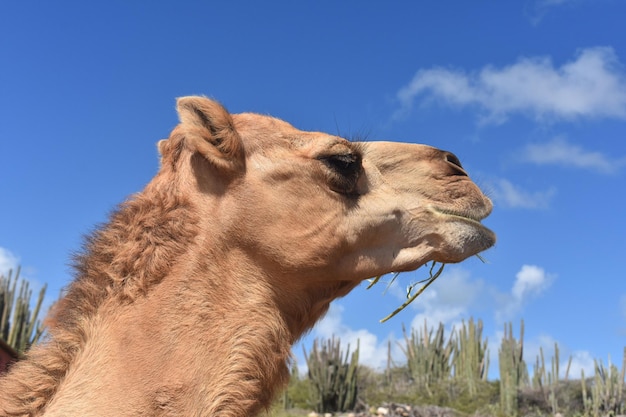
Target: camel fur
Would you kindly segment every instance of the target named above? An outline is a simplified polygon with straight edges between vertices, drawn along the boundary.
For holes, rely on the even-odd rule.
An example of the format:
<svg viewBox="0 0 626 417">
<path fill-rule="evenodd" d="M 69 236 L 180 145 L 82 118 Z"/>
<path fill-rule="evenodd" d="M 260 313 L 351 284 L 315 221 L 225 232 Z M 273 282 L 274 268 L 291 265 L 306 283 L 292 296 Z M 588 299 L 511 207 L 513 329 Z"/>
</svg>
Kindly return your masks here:
<svg viewBox="0 0 626 417">
<path fill-rule="evenodd" d="M 332 300 L 345 295 L 365 279 L 390 272 L 414 270 L 429 261 L 459 262 L 492 246 L 496 236 L 479 222 L 491 212 L 492 204 L 472 182 L 454 154 L 423 145 L 387 142 L 354 143 L 333 135 L 300 131 L 282 120 L 249 113 L 231 115 L 221 104 L 203 97 L 185 97 L 178 100 L 179 125 L 159 145 L 161 169 L 145 189 L 119 206 L 106 224 L 89 236 L 75 262 L 75 278 L 50 314 L 47 340 L 29 350 L 26 360 L 15 363 L 0 383 L 0 416 L 253 416 L 271 404 L 272 397 L 287 384 L 291 346 L 325 314 Z"/>
</svg>

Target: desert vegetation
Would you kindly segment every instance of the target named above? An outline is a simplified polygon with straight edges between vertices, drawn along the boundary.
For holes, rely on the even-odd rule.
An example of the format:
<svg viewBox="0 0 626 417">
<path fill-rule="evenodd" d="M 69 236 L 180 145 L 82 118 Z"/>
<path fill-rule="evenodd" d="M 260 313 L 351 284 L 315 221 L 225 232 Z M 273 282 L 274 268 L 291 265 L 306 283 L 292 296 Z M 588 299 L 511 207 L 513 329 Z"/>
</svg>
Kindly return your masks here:
<svg viewBox="0 0 626 417">
<path fill-rule="evenodd" d="M 310 352 L 304 351 L 309 372 L 302 375 L 294 365 L 289 387 L 270 412 L 274 416 L 302 415 L 312 410 L 320 414 L 339 413 L 358 415 L 447 416 L 478 416 L 509 417 L 572 416 L 591 417 L 618 416 L 626 412 L 624 401 L 624 385 L 626 350 L 620 367 L 613 363 L 596 360 L 593 375 L 570 375 L 571 360 L 561 361 L 558 344 L 554 345 L 554 355 L 547 361 L 542 348 L 530 368 L 524 357 L 524 322 L 520 323 L 517 337 L 511 322 L 506 324 L 503 337 L 498 348 L 499 378 L 494 380 L 487 379 L 489 365 L 488 340 L 483 336 L 481 320 L 470 319 L 446 336 L 443 324 L 433 327 L 424 322 L 424 327 L 404 332 L 404 339 L 400 342 L 405 358 L 397 364 L 391 357 L 389 344 L 386 369 L 374 369 L 358 364 L 359 348 L 341 347 L 341 340 L 336 337 L 329 340 L 316 339 Z M 345 402 L 338 408 L 337 396 L 347 392 L 357 394 L 352 408 Z"/>
<path fill-rule="evenodd" d="M 449 416 L 569 416 L 592 417 L 617 416 L 626 413 L 625 395 L 626 349 L 620 365 L 596 359 L 593 374 L 570 375 L 571 358 L 564 360 L 556 343 L 552 357 L 546 358 L 542 348 L 530 366 L 524 355 L 524 322 L 520 322 L 516 337 L 512 323 L 506 323 L 503 337 L 498 348 L 499 379 L 488 380 L 490 346 L 483 334 L 482 321 L 469 318 L 447 336 L 443 324 L 432 326 L 425 322 L 421 328 L 405 329 L 400 345 L 404 358 L 398 361 L 391 358 L 391 341 L 388 346 L 387 366 L 383 369 L 373 369 L 359 363 L 359 346 L 342 345 L 340 338 L 315 339 L 310 349 L 304 349 L 307 372 L 301 373 L 297 363 L 292 364 L 290 385 L 276 400 L 268 416 L 303 416 L 311 412 L 360 415 Z M 32 345 L 39 342 L 44 332 L 39 316 L 45 291 L 44 286 L 35 300 L 28 281 L 19 279 L 19 270 L 0 276 L 0 338 L 21 355 Z"/>
<path fill-rule="evenodd" d="M 41 289 L 35 303 L 31 303 L 33 294 L 28 280 L 20 280 L 20 269 L 18 268 L 15 273 L 10 269 L 7 274 L 0 274 L 0 338 L 20 355 L 40 339 L 44 330 L 43 326 L 38 319 L 46 290 L 45 284 Z"/>
</svg>

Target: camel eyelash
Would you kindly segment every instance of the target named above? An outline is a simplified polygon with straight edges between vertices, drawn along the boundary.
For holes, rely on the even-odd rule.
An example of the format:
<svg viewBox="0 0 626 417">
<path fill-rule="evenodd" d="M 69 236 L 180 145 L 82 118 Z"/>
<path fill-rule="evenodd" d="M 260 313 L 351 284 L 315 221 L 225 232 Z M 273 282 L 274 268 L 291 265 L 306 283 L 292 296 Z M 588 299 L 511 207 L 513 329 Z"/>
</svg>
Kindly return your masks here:
<svg viewBox="0 0 626 417">
<path fill-rule="evenodd" d="M 344 154 L 329 155 L 319 158 L 324 164 L 333 169 L 342 173 L 355 170 L 356 168 L 360 169 L 362 159 L 360 154 L 354 153 L 348 153 Z"/>
</svg>

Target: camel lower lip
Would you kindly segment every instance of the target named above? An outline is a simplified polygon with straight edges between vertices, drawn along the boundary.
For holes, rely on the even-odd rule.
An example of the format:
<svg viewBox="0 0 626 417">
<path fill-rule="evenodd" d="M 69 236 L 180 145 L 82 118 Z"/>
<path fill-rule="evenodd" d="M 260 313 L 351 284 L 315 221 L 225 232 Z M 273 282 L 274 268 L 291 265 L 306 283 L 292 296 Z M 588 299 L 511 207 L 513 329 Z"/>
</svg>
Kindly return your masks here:
<svg viewBox="0 0 626 417">
<path fill-rule="evenodd" d="M 494 244 L 496 239 L 494 232 L 482 224 L 480 220 L 484 219 L 484 216 L 475 215 L 472 213 L 463 213 L 451 210 L 439 209 L 440 208 L 431 207 L 431 211 L 436 214 L 441 216 L 445 216 L 448 220 L 459 221 L 464 223 L 469 224 L 477 229 L 482 231 L 487 240 L 491 242 L 490 246 Z"/>
</svg>

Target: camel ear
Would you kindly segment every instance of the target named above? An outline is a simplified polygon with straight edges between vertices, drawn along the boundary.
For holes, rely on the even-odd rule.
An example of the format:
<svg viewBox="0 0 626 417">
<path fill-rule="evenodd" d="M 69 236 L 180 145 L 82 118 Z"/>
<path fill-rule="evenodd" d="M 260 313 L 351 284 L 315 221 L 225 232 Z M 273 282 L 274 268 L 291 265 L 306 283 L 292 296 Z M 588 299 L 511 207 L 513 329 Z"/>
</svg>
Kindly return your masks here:
<svg viewBox="0 0 626 417">
<path fill-rule="evenodd" d="M 160 155 L 163 156 L 167 151 L 167 139 L 162 139 L 157 142 L 157 148 Z"/>
<path fill-rule="evenodd" d="M 160 165 L 163 166 L 165 162 L 169 160 L 171 164 L 172 159 L 173 159 L 170 154 L 171 154 L 169 150 L 170 142 L 168 139 L 162 139 L 157 142 L 157 149 L 160 157 L 159 162 L 160 160 Z"/>
<path fill-rule="evenodd" d="M 192 96 L 179 98 L 177 102 L 177 108 L 186 145 L 202 155 L 210 162 L 217 167 L 233 171 L 243 170 L 245 158 L 243 144 L 239 135 L 235 128 L 231 115 L 222 105 L 217 102 L 203 97 Z"/>
</svg>

